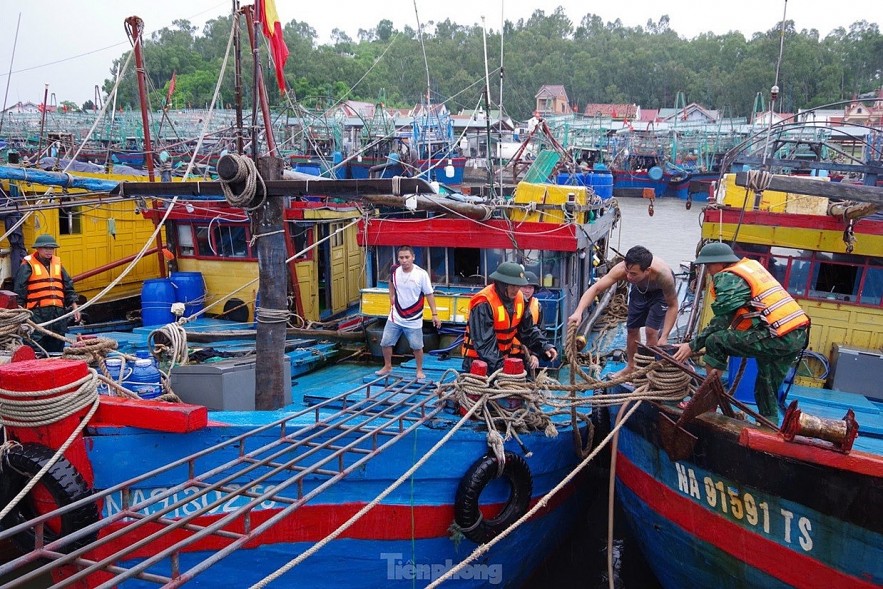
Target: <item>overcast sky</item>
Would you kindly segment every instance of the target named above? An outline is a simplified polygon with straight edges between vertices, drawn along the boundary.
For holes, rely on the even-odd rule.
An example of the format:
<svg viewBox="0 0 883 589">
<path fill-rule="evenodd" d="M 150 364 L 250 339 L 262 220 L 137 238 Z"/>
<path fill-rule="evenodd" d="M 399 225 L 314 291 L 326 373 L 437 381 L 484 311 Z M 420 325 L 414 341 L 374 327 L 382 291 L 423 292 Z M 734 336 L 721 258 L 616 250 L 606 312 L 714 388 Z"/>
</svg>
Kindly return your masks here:
<svg viewBox="0 0 883 589">
<path fill-rule="evenodd" d="M 145 37 L 179 19 L 186 19 L 201 29 L 205 21 L 229 13 L 233 2 L 226 0 L 0 0 L 0 96 L 5 96 L 9 82 L 7 105 L 22 101 L 42 102 L 44 83 L 59 102 L 70 99 L 80 104 L 94 96 L 94 88 L 108 78 L 111 64 L 128 46 L 123 26 L 124 19 L 135 14 L 145 20 Z M 549 15 L 560 5 L 576 27 L 587 13 L 597 14 L 605 23 L 620 19 L 625 26 L 644 26 L 648 20 L 658 21 L 661 16 L 669 15 L 671 29 L 688 39 L 706 31 L 721 34 L 737 29 L 750 38 L 753 33 L 777 27 L 786 7 L 785 0 L 738 0 L 731 3 L 695 0 L 545 0 L 541 2 L 530 0 L 330 0 L 320 1 L 275 0 L 282 23 L 296 20 L 310 24 L 318 32 L 320 44 L 328 41 L 332 30 L 339 27 L 356 40 L 359 28 L 372 29 L 382 19 L 390 19 L 399 31 L 407 25 L 417 30 L 417 18 L 425 25 L 447 19 L 464 26 L 479 23 L 484 15 L 488 28 L 499 31 L 502 17 L 513 22 L 528 18 L 538 5 Z M 786 18 L 795 21 L 797 29 L 817 29 L 823 38 L 837 27 L 848 28 L 852 23 L 863 19 L 878 25 L 883 17 L 883 0 L 850 5 L 824 0 L 789 0 Z M 19 13 L 21 21 L 17 45 L 14 41 Z M 14 47 L 15 51 L 11 77 L 8 73 Z M 849 6 L 861 7 L 861 12 L 848 10 Z"/>
</svg>

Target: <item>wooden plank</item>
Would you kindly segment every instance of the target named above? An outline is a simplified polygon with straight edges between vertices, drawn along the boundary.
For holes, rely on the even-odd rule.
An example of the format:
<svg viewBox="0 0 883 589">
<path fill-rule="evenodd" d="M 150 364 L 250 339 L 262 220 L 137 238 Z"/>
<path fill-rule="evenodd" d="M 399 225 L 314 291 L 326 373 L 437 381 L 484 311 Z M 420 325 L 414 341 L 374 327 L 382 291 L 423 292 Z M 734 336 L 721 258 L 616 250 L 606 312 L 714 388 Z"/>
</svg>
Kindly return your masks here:
<svg viewBox="0 0 883 589">
<path fill-rule="evenodd" d="M 773 190 L 861 202 L 867 202 L 883 206 L 883 188 L 878 187 L 850 184 L 839 182 L 820 182 L 816 179 L 796 176 L 773 175 L 770 180 L 769 189 Z M 748 185 L 748 172 L 738 172 L 736 176 L 736 184 L 743 187 Z"/>
</svg>

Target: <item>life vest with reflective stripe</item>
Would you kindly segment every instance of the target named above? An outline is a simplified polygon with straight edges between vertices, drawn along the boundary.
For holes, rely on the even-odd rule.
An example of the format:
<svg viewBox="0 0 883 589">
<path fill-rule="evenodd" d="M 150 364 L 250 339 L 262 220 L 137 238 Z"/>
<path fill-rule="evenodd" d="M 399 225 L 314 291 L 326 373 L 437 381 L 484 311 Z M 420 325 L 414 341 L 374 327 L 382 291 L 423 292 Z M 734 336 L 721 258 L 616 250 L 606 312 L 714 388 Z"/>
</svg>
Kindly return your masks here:
<svg viewBox="0 0 883 589">
<path fill-rule="evenodd" d="M 539 301 L 536 297 L 532 297 L 528 303 L 527 308 L 528 313 L 531 315 L 533 324 L 539 327 L 540 313 L 540 306 Z M 515 336 L 510 352 L 510 356 L 517 357 L 521 357 L 523 352 L 521 342 Z"/>
<path fill-rule="evenodd" d="M 736 330 L 748 330 L 752 325 L 752 318 L 759 317 L 767 324 L 774 335 L 780 337 L 798 328 L 809 325 L 810 319 L 792 297 L 760 263 L 752 259 L 744 258 L 735 264 L 723 270 L 734 274 L 746 281 L 750 288 L 752 297 L 747 306 L 737 310 L 732 325 Z M 710 293 L 713 301 L 716 296 L 712 282 Z"/>
<path fill-rule="evenodd" d="M 518 327 L 524 315 L 525 306 L 523 296 L 519 290 L 514 301 L 514 314 L 510 317 L 493 284 L 488 286 L 472 297 L 469 304 L 469 313 L 475 306 L 487 302 L 491 307 L 494 319 L 494 328 L 498 349 L 503 356 L 510 354 Z M 462 350 L 463 356 L 473 358 L 479 357 L 469 333 L 469 327 L 467 323 Z"/>
<path fill-rule="evenodd" d="M 425 297 L 424 293 L 421 291 L 417 300 L 415 303 L 406 307 L 401 306 L 399 302 L 398 289 L 396 282 L 396 272 L 400 265 L 392 265 L 390 279 L 396 292 L 394 299 L 395 310 L 401 318 L 406 320 L 414 318 L 423 314 Z"/>
<path fill-rule="evenodd" d="M 64 307 L 64 289 L 62 275 L 62 267 L 60 258 L 52 256 L 48 268 L 33 255 L 23 257 L 23 263 L 28 263 L 31 268 L 31 274 L 27 283 L 26 309 L 30 309 L 53 306 Z"/>
</svg>

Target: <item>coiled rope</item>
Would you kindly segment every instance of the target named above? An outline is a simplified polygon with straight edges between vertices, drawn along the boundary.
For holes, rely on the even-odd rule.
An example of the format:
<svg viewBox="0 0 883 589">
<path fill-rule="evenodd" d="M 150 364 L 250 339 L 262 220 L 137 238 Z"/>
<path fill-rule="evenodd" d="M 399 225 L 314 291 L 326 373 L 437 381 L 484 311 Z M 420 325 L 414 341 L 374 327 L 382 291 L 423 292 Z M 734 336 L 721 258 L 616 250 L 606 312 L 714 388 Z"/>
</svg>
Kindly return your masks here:
<svg viewBox="0 0 883 589">
<path fill-rule="evenodd" d="M 230 180 L 220 180 L 222 191 L 228 203 L 232 206 L 245 209 L 247 211 L 252 211 L 262 206 L 266 199 L 266 185 L 261 177 L 253 160 L 245 156 L 231 153 L 227 156 L 232 159 L 236 165 L 236 172 Z M 249 206 L 254 200 L 257 195 L 257 184 L 259 180 L 262 188 L 262 199 L 253 206 Z M 234 191 L 231 184 L 245 183 L 240 193 Z"/>
<path fill-rule="evenodd" d="M 148 336 L 147 343 L 152 355 L 159 360 L 161 355 L 168 355 L 170 358 L 170 365 L 169 370 L 178 364 L 182 365 L 188 363 L 188 351 L 187 332 L 180 323 L 171 323 L 154 330 Z M 166 341 L 160 341 L 162 337 Z"/>
<path fill-rule="evenodd" d="M 33 313 L 29 310 L 21 308 L 16 309 L 0 309 L 0 350 L 11 350 L 16 347 L 22 345 L 24 338 L 29 336 L 32 329 L 26 329 Z"/>
<path fill-rule="evenodd" d="M 108 353 L 118 348 L 118 341 L 109 338 L 95 337 L 96 338 L 81 339 L 77 340 L 67 347 L 62 350 L 62 356 L 67 359 L 84 361 L 90 364 L 102 364 Z"/>
</svg>

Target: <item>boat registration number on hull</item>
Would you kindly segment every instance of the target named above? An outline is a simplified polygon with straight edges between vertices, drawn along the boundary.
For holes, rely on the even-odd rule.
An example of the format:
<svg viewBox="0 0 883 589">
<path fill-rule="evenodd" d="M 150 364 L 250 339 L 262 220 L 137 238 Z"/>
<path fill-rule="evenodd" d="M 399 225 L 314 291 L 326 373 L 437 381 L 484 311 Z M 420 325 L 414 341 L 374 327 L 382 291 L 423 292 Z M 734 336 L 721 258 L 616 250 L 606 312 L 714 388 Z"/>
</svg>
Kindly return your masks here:
<svg viewBox="0 0 883 589">
<path fill-rule="evenodd" d="M 171 494 L 167 488 L 144 489 L 134 489 L 129 492 L 129 500 L 124 502 L 122 492 L 110 494 L 104 502 L 104 516 L 108 517 L 121 512 L 129 506 L 137 507 L 141 502 L 150 502 L 145 506 L 136 511 L 145 515 L 163 512 L 167 518 L 179 518 L 200 513 L 204 515 L 213 515 L 231 512 L 251 502 L 253 497 L 242 495 L 231 495 L 230 490 L 221 491 L 203 492 L 193 487 L 189 487 Z M 264 500 L 256 509 L 279 509 L 283 505 L 273 500 Z M 249 489 L 255 495 L 260 495 L 273 489 L 271 485 L 256 485 Z"/>
<path fill-rule="evenodd" d="M 798 514 L 793 510 L 770 499 L 759 497 L 735 487 L 721 479 L 702 472 L 697 473 L 695 469 L 675 461 L 677 476 L 677 490 L 727 518 L 789 546 L 797 546 L 805 552 L 811 552 L 813 548 L 813 523 L 810 518 Z"/>
</svg>

